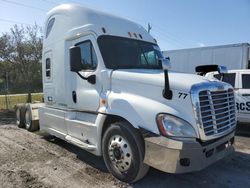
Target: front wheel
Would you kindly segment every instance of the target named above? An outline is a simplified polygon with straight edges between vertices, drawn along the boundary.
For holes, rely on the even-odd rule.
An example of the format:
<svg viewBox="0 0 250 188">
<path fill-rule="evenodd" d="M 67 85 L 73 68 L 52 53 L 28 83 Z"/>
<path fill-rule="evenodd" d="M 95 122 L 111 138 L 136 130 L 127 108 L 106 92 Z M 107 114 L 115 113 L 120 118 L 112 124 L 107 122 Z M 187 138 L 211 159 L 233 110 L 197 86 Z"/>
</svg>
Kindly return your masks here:
<svg viewBox="0 0 250 188">
<path fill-rule="evenodd" d="M 139 180 L 145 176 L 149 168 L 146 164 L 143 163 L 145 148 L 143 140 L 139 132 L 128 123 L 126 122 L 116 122 L 118 123 L 111 124 L 104 134 L 102 142 L 102 148 L 104 161 L 109 171 L 118 179 L 125 182 L 130 183 L 135 182 Z"/>
</svg>

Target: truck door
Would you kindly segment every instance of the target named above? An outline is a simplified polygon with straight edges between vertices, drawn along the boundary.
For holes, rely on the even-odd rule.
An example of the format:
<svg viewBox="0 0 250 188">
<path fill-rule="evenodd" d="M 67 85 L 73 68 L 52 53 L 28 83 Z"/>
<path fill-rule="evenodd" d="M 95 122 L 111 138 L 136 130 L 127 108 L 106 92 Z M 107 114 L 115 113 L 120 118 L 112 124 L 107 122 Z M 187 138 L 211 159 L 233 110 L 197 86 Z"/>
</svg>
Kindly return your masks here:
<svg viewBox="0 0 250 188">
<path fill-rule="evenodd" d="M 69 94 L 69 99 L 68 106 L 76 110 L 90 112 L 94 112 L 98 111 L 100 98 L 99 95 L 101 91 L 101 84 L 98 78 L 98 60 L 96 51 L 98 50 L 96 40 L 91 34 L 87 37 L 83 37 L 76 39 L 72 41 L 72 46 L 79 46 L 81 50 L 82 58 L 82 62 L 86 68 L 86 69 L 79 72 L 79 74 L 74 72 L 69 72 L 68 82 Z M 82 78 L 83 77 L 87 77 L 91 75 L 96 75 L 96 83 L 92 84 Z"/>
<path fill-rule="evenodd" d="M 243 122 L 250 122 L 250 72 L 246 72 L 248 71 L 244 72 L 240 72 L 239 75 L 239 88 L 238 88 L 236 93 L 237 95 L 237 101 L 236 99 L 237 104 L 237 108 L 239 113 L 238 120 L 238 121 Z"/>
</svg>

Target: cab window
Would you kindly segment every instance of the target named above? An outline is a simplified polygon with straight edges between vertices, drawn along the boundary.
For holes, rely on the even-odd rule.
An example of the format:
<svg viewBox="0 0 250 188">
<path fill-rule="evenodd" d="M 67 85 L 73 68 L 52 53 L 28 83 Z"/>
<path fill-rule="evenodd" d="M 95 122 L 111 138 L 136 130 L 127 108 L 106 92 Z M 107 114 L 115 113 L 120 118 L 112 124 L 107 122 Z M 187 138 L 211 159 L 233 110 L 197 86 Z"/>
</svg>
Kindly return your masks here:
<svg viewBox="0 0 250 188">
<path fill-rule="evenodd" d="M 145 65 L 146 64 L 148 64 L 152 66 L 156 64 L 157 60 L 157 57 L 155 53 L 153 52 L 155 51 L 151 51 L 143 53 L 141 55 L 141 63 Z"/>
<path fill-rule="evenodd" d="M 222 81 L 228 83 L 232 85 L 234 88 L 235 86 L 235 82 L 236 74 L 234 73 L 227 73 L 226 75 L 225 73 L 223 77 L 219 74 L 215 74 L 214 77 L 217 78 L 217 79 Z M 221 80 L 221 76 L 222 78 L 222 80 Z"/>
<path fill-rule="evenodd" d="M 51 63 L 50 58 L 47 58 L 46 61 L 45 70 L 46 74 L 46 78 L 49 79 L 51 78 Z"/>
<path fill-rule="evenodd" d="M 242 88 L 245 89 L 250 89 L 250 74 L 242 74 Z"/>
<path fill-rule="evenodd" d="M 85 42 L 78 43 L 76 46 L 80 47 L 81 51 L 82 61 L 83 66 L 84 64 L 84 69 L 87 70 L 92 70 L 96 69 L 97 65 L 97 57 L 92 44 L 91 41 L 83 41 Z"/>
<path fill-rule="evenodd" d="M 55 21 L 55 18 L 51 18 L 48 23 L 46 31 L 46 39 L 48 37 L 51 31 Z"/>
</svg>

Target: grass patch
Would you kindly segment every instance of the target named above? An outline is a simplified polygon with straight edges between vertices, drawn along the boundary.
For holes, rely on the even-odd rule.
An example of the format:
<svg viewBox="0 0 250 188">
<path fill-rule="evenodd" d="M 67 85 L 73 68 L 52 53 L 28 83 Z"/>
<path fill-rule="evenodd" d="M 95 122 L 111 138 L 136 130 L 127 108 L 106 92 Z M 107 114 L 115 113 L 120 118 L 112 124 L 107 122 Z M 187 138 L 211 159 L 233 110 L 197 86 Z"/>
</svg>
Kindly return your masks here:
<svg viewBox="0 0 250 188">
<path fill-rule="evenodd" d="M 27 102 L 28 94 L 15 94 L 13 95 L 8 95 L 7 98 L 7 105 L 6 102 L 6 96 L 4 95 L 0 95 L 0 109 L 14 109 L 15 105 L 19 103 L 25 103 Z M 37 101 L 42 102 L 43 96 L 43 94 L 41 93 L 33 93 L 31 94 L 32 96 L 32 102 L 36 102 Z"/>
</svg>

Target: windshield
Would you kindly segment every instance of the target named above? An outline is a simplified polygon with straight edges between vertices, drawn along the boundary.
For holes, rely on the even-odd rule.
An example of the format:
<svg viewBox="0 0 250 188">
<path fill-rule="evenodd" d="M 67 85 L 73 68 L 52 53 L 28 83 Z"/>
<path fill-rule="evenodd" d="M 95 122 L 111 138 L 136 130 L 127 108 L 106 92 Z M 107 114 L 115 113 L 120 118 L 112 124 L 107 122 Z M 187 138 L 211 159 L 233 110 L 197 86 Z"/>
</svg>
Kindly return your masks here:
<svg viewBox="0 0 250 188">
<path fill-rule="evenodd" d="M 132 39 L 119 37 L 109 36 L 100 36 L 98 39 L 98 44 L 105 64 L 107 68 L 114 69 L 136 69 L 140 68 L 145 69 L 161 69 L 162 65 L 159 63 L 159 59 L 164 58 L 158 46 L 155 44 L 143 41 Z"/>
</svg>

